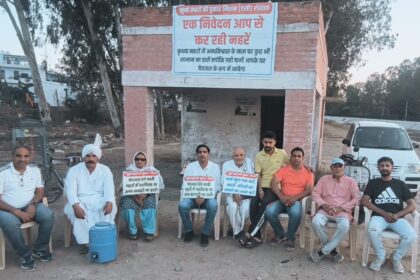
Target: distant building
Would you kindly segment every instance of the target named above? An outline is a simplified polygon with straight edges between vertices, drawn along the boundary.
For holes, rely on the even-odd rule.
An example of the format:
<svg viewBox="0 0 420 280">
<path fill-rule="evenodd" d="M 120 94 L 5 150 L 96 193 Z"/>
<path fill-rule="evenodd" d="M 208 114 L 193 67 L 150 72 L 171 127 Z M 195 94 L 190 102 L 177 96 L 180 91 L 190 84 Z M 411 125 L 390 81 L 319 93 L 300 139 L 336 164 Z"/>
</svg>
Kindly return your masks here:
<svg viewBox="0 0 420 280">
<path fill-rule="evenodd" d="M 31 79 L 31 73 L 30 68 L 25 56 L 15 55 L 7 54 L 9 53 L 0 52 L 0 78 L 2 82 L 6 82 L 10 86 L 17 87 L 20 82 L 28 83 Z"/>
<path fill-rule="evenodd" d="M 5 83 L 9 86 L 14 87 L 20 87 L 29 86 L 28 89 L 34 96 L 34 89 L 32 85 L 32 74 L 26 57 L 21 55 L 15 55 L 0 51 L 0 81 Z M 74 94 L 69 86 L 63 82 L 66 79 L 61 75 L 51 71 L 46 71 L 41 67 L 39 67 L 41 78 L 46 99 L 49 105 L 54 107 L 58 106 L 62 106 L 67 97 L 73 98 Z M 35 102 L 37 102 L 37 98 L 35 95 Z"/>
</svg>

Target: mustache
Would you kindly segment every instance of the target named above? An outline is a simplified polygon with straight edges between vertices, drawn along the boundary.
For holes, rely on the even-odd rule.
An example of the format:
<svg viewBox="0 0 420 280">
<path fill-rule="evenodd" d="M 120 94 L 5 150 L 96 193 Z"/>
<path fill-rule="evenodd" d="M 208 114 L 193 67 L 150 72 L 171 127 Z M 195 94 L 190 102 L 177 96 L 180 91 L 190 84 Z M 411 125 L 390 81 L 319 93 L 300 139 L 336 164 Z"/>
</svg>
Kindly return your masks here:
<svg viewBox="0 0 420 280">
<path fill-rule="evenodd" d="M 89 164 L 90 163 L 95 163 L 95 162 L 90 160 L 90 161 L 85 162 Z"/>
</svg>

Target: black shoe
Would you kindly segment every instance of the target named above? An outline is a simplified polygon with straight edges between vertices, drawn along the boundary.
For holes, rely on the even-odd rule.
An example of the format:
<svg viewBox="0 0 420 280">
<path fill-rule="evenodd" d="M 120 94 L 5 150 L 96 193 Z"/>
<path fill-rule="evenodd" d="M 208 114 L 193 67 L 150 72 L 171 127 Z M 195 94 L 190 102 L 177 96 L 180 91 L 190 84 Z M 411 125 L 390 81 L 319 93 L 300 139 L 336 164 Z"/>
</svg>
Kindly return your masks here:
<svg viewBox="0 0 420 280">
<path fill-rule="evenodd" d="M 30 255 L 26 257 L 22 257 L 20 260 L 20 265 L 21 269 L 25 270 L 26 271 L 30 271 L 35 270 L 37 266 L 32 256 L 33 255 Z"/>
<path fill-rule="evenodd" d="M 295 249 L 296 249 L 294 240 L 286 240 L 285 246 L 287 251 L 295 251 Z"/>
<path fill-rule="evenodd" d="M 200 245 L 203 247 L 207 247 L 209 243 L 209 235 L 203 234 L 202 232 L 200 240 Z"/>
<path fill-rule="evenodd" d="M 190 232 L 186 232 L 184 235 L 184 242 L 191 242 L 193 238 L 194 234 L 193 231 L 188 231 Z"/>
<path fill-rule="evenodd" d="M 48 262 L 52 260 L 52 254 L 50 252 L 46 251 L 33 251 L 32 255 L 33 257 L 38 259 L 43 262 Z"/>
<path fill-rule="evenodd" d="M 331 256 L 333 257 L 339 253 L 337 251 L 335 247 L 330 253 Z"/>
</svg>

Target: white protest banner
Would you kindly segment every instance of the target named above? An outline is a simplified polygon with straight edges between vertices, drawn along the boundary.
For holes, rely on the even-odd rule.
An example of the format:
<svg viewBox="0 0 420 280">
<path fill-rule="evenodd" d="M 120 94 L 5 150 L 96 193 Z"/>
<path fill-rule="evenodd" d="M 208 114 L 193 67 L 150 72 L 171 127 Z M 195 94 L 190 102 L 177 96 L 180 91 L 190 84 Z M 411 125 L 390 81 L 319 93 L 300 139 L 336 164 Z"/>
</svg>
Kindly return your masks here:
<svg viewBox="0 0 420 280">
<path fill-rule="evenodd" d="M 174 76 L 195 76 L 248 77 L 271 78 L 274 70 L 277 23 L 277 16 L 278 12 L 277 3 L 243 3 L 214 5 L 182 5 L 173 7 L 173 42 L 172 71 Z"/>
<path fill-rule="evenodd" d="M 133 195 L 140 194 L 159 193 L 159 173 L 156 171 L 147 171 L 143 172 L 137 171 L 123 171 L 123 191 L 122 195 Z"/>
<path fill-rule="evenodd" d="M 188 176 L 184 177 L 183 188 L 183 198 L 193 198 L 202 197 L 206 199 L 215 198 L 215 180 L 213 177 L 205 176 Z"/>
<path fill-rule="evenodd" d="M 226 172 L 223 184 L 223 192 L 231 194 L 238 194 L 248 196 L 255 196 L 256 194 L 257 185 L 258 179 L 258 175 L 253 173 L 230 172 Z"/>
</svg>

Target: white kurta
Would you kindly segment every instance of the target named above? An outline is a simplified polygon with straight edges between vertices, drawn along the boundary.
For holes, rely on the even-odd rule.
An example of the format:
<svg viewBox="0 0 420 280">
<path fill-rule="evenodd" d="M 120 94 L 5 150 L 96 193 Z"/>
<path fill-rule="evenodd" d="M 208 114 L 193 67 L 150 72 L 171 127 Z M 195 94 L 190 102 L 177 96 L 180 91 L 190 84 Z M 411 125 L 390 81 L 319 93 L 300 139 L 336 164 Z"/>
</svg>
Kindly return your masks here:
<svg viewBox="0 0 420 280">
<path fill-rule="evenodd" d="M 65 191 L 68 201 L 64 208 L 64 212 L 73 225 L 73 232 L 78 244 L 89 244 L 89 231 L 90 227 L 94 226 L 96 222 L 107 222 L 113 224 L 117 210 L 115 199 L 115 189 L 112 172 L 108 167 L 102 164 L 98 163 L 94 171 L 90 174 L 83 161 L 69 169 L 65 182 Z M 76 218 L 72 206 L 77 203 L 82 207 L 86 215 L 85 219 L 80 219 Z M 113 205 L 111 214 L 105 215 L 103 209 L 106 202 L 112 202 Z"/>
<path fill-rule="evenodd" d="M 229 219 L 232 226 L 234 235 L 236 235 L 242 231 L 245 225 L 245 221 L 250 215 L 250 199 L 243 199 L 239 206 L 233 199 L 233 195 L 229 193 L 226 197 L 226 208 Z M 248 158 L 246 158 L 244 164 L 240 167 L 237 166 L 233 160 L 228 161 L 223 164 L 222 171 L 222 185 L 223 185 L 225 174 L 228 172 L 233 172 L 254 173 L 254 167 L 252 161 Z"/>
</svg>

